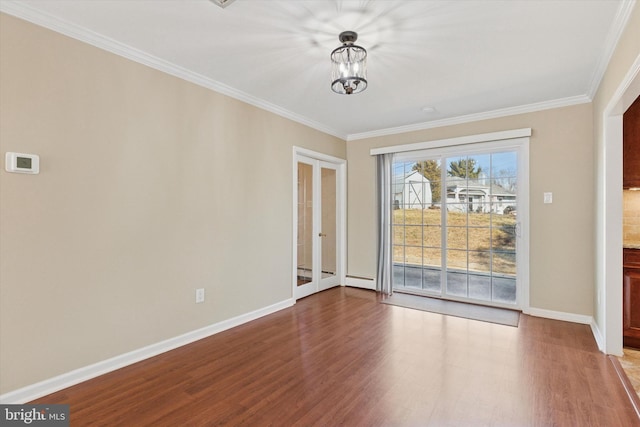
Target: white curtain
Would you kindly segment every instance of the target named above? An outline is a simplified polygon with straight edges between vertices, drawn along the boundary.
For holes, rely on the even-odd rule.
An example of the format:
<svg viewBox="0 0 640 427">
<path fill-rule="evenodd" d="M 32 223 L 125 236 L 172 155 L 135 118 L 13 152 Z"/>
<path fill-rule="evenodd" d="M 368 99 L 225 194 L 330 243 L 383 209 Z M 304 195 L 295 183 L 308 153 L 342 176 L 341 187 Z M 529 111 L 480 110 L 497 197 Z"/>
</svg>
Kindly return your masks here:
<svg viewBox="0 0 640 427">
<path fill-rule="evenodd" d="M 392 170 L 393 154 L 382 154 L 376 156 L 377 167 L 376 171 L 377 201 L 377 214 L 378 218 L 377 231 L 377 271 L 376 290 L 386 295 L 392 295 L 392 253 L 391 230 L 392 200 L 391 187 L 392 189 Z"/>
</svg>

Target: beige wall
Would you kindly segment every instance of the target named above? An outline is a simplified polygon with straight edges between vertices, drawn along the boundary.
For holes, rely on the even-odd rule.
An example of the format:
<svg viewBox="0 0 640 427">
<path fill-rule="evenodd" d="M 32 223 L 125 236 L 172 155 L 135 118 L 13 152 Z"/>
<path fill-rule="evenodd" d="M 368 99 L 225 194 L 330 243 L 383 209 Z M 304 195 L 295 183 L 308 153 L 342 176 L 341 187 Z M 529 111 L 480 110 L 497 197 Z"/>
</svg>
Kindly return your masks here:
<svg viewBox="0 0 640 427">
<path fill-rule="evenodd" d="M 594 183 L 598 194 L 594 208 L 597 216 L 596 287 L 594 293 L 594 319 L 601 333 L 607 337 L 608 345 L 607 351 L 620 351 L 615 348 L 622 346 L 622 311 L 621 307 L 622 303 L 622 248 L 614 257 L 605 250 L 609 239 L 604 230 L 617 226 L 622 227 L 622 132 L 618 139 L 605 138 L 605 111 L 614 100 L 616 94 L 634 63 L 640 56 L 640 7 L 636 4 L 633 9 L 628 22 L 608 65 L 593 102 L 594 108 L 594 129 L 597 179 Z M 619 168 L 606 168 L 605 165 L 612 156 L 619 156 Z M 614 194 L 606 189 L 608 183 L 620 181 L 619 193 Z M 627 105 L 631 104 L 640 90 L 627 90 L 629 98 L 624 100 Z M 607 261 L 616 258 L 620 261 L 617 273 L 612 271 L 612 267 Z M 606 281 L 611 286 L 616 286 L 616 290 L 606 289 Z M 605 322 L 605 312 L 608 312 L 609 322 Z M 624 111 L 608 112 L 621 115 Z M 618 213 L 613 217 L 605 214 Z M 636 86 L 640 77 L 636 76 Z M 612 339 L 613 333 L 618 337 Z"/>
<path fill-rule="evenodd" d="M 292 145 L 297 145 L 345 159 L 345 142 L 291 121 L 4 14 L 0 18 L 0 150 L 40 154 L 40 175 L 0 174 L 0 394 L 291 298 L 292 288 Z M 206 288 L 206 303 L 195 305 L 195 289 Z"/>
<path fill-rule="evenodd" d="M 349 167 L 348 194 L 348 271 L 350 275 L 375 277 L 375 160 L 369 153 L 371 148 L 411 143 L 522 128 L 532 128 L 530 147 L 530 306 L 537 308 L 591 316 L 593 309 L 594 216 L 593 212 L 594 194 L 592 187 L 594 176 L 594 159 L 591 103 L 471 123 L 382 137 L 347 142 L 347 156 Z M 543 204 L 543 192 L 553 192 L 553 204 Z"/>
</svg>

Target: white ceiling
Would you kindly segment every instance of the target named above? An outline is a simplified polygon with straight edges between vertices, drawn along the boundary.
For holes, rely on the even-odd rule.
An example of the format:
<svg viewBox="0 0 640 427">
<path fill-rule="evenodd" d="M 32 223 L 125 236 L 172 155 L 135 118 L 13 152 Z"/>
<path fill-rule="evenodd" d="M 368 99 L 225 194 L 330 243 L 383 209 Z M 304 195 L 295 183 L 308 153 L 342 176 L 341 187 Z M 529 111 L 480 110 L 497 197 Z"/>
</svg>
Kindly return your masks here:
<svg viewBox="0 0 640 427">
<path fill-rule="evenodd" d="M 1 10 L 173 74 L 348 140 L 584 102 L 591 99 L 634 2 L 613 0 L 545 0 L 505 1 L 472 0 L 444 1 L 414 0 L 236 0 L 224 9 L 207 0 L 46 0 L 0 1 Z M 368 49 L 368 89 L 357 95 L 337 95 L 330 90 L 330 52 L 339 45 L 338 34 L 347 29 L 359 33 L 358 44 Z M 423 111 L 423 107 L 434 107 L 434 112 Z"/>
</svg>

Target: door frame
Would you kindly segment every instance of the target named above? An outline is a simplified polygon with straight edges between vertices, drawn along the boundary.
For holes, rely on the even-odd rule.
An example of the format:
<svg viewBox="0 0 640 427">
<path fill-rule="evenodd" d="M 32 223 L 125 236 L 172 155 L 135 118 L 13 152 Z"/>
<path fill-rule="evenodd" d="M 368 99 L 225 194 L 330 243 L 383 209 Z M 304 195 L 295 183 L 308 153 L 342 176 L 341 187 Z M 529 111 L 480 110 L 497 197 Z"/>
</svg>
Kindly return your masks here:
<svg viewBox="0 0 640 427">
<path fill-rule="evenodd" d="M 622 218 L 623 214 L 622 164 L 623 126 L 623 115 L 626 110 L 640 94 L 640 56 L 639 54 L 603 111 L 602 145 L 595 147 L 598 151 L 597 178 L 598 188 L 596 214 L 596 285 L 595 305 L 597 312 L 591 326 L 599 348 L 604 353 L 622 356 L 623 343 L 622 300 L 622 279 L 623 275 L 622 258 L 623 232 Z"/>
<path fill-rule="evenodd" d="M 438 297 L 455 301 L 478 303 L 489 306 L 528 311 L 530 302 L 529 278 L 530 274 L 530 264 L 529 260 L 530 246 L 530 236 L 529 232 L 530 222 L 530 189 L 529 150 L 531 129 L 506 131 L 503 138 L 495 138 L 495 134 L 488 134 L 469 137 L 464 139 L 475 139 L 472 143 L 456 144 L 460 139 L 453 139 L 433 142 L 431 147 L 421 147 L 415 150 L 403 150 L 393 159 L 410 161 L 431 158 L 427 154 L 436 153 L 438 157 L 444 159 L 459 152 L 476 154 L 493 153 L 505 151 L 517 151 L 518 209 L 516 251 L 516 299 L 515 304 L 506 304 L 495 302 L 483 302 L 469 298 L 457 297 L 447 293 L 443 285 L 446 274 L 446 266 L 442 265 L 441 276 L 441 288 Z M 446 165 L 442 169 L 441 183 L 444 183 L 446 178 Z M 446 235 L 442 234 L 442 248 L 446 247 L 445 241 Z M 447 212 L 442 209 L 442 225 Z M 442 196 L 446 203 L 446 191 Z"/>
<path fill-rule="evenodd" d="M 336 203 L 337 227 L 336 232 L 337 270 L 336 275 L 338 282 L 336 286 L 344 286 L 346 278 L 346 230 L 347 226 L 346 209 L 347 198 L 346 175 L 346 170 L 347 164 L 346 160 L 300 147 L 294 145 L 293 150 L 292 175 L 292 255 L 292 298 L 295 300 L 302 297 L 297 297 L 296 293 L 297 287 L 297 247 L 298 213 L 297 205 L 298 191 L 298 162 L 305 158 L 328 163 L 336 167 Z M 327 288 L 320 288 L 318 281 L 314 281 L 314 289 L 311 294 Z M 314 240 L 318 239 L 317 232 L 313 232 Z M 317 258 L 317 254 L 314 254 L 314 258 Z"/>
</svg>

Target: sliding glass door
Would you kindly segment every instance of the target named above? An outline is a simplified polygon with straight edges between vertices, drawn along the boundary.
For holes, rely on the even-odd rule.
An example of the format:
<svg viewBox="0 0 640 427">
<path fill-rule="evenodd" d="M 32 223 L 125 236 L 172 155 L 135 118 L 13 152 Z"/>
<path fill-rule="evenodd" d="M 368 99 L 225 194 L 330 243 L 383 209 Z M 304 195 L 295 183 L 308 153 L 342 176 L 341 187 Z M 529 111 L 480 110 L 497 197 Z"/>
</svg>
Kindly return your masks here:
<svg viewBox="0 0 640 427">
<path fill-rule="evenodd" d="M 519 186 L 519 166 L 523 160 L 518 146 L 496 147 L 494 143 L 472 146 L 450 147 L 396 155 L 394 159 L 392 191 L 393 203 L 392 225 L 393 257 L 393 286 L 395 291 L 402 291 L 495 305 L 517 306 L 517 289 L 519 222 L 518 210 L 521 193 Z"/>
</svg>

